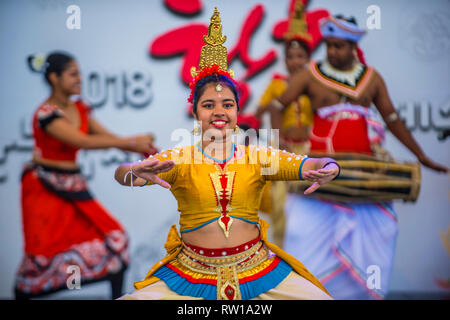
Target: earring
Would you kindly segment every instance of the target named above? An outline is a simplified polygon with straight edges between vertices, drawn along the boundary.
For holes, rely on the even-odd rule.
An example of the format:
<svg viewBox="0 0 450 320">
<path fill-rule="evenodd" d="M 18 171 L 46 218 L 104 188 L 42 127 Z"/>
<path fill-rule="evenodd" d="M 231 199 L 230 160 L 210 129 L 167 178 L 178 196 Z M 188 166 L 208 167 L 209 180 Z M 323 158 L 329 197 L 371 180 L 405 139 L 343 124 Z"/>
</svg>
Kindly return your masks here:
<svg viewBox="0 0 450 320">
<path fill-rule="evenodd" d="M 235 134 L 239 134 L 241 131 L 240 127 L 239 127 L 237 124 L 233 130 L 234 135 Z"/>
<path fill-rule="evenodd" d="M 200 125 L 196 125 L 192 131 L 191 131 L 194 136 L 200 136 L 201 134 L 201 127 Z"/>
</svg>

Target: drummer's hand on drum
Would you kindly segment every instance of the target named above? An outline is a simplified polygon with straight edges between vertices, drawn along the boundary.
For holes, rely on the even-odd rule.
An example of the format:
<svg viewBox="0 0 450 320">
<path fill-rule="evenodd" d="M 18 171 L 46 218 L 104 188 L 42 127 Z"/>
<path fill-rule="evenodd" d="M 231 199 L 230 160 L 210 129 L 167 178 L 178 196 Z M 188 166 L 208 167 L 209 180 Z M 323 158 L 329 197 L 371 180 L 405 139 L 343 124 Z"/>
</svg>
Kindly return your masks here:
<svg viewBox="0 0 450 320">
<path fill-rule="evenodd" d="M 425 155 L 422 155 L 424 156 L 418 158 L 421 164 L 433 170 L 440 172 L 448 173 L 448 168 L 433 161 Z"/>
<path fill-rule="evenodd" d="M 152 160 L 146 160 L 133 164 L 132 170 L 135 175 L 140 178 L 151 181 L 165 188 L 170 189 L 171 185 L 167 182 L 157 176 L 157 174 L 171 170 L 175 165 L 174 161 L 170 160 L 161 161 L 161 162 L 156 159 Z"/>
<path fill-rule="evenodd" d="M 339 167 L 334 163 L 330 163 L 324 168 L 316 170 L 309 170 L 301 173 L 304 180 L 306 180 L 314 182 L 309 188 L 305 190 L 304 194 L 306 195 L 311 193 L 317 190 L 321 186 L 327 183 L 332 180 L 338 175 L 339 171 Z"/>
</svg>

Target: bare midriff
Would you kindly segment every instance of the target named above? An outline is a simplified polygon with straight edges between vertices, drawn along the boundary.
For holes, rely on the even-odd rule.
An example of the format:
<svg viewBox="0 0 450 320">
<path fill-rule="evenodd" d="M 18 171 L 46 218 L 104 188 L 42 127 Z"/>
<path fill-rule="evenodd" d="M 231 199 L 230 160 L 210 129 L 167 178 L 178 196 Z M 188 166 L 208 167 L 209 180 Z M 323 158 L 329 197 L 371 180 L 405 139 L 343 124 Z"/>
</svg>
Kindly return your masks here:
<svg viewBox="0 0 450 320">
<path fill-rule="evenodd" d="M 197 246 L 205 248 L 223 248 L 234 247 L 252 240 L 259 236 L 259 229 L 256 224 L 251 223 L 238 219 L 234 219 L 233 223 L 230 228 L 229 237 L 226 237 L 223 231 L 216 220 L 198 229 L 188 232 L 182 234 L 182 238 L 184 242 Z"/>
<path fill-rule="evenodd" d="M 75 170 L 79 169 L 79 168 L 78 164 L 74 161 L 67 161 L 55 160 L 45 159 L 35 155 L 33 155 L 32 161 L 37 164 L 40 165 L 52 167 L 65 170 Z"/>
</svg>

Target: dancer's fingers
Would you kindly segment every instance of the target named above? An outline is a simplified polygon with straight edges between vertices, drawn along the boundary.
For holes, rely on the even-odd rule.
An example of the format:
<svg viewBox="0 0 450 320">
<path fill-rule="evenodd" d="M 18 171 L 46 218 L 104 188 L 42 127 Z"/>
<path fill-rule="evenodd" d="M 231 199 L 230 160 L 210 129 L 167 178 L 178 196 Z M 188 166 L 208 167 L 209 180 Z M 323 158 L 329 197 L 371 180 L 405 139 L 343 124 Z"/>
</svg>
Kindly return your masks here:
<svg viewBox="0 0 450 320">
<path fill-rule="evenodd" d="M 323 173 L 319 173 L 316 171 L 310 170 L 312 171 L 306 172 L 306 176 L 310 177 L 311 178 L 320 179 L 327 176 L 329 174 Z"/>
<path fill-rule="evenodd" d="M 320 186 L 321 185 L 317 182 L 314 182 L 309 188 L 305 190 L 304 194 L 306 195 L 311 193 L 317 190 Z"/>
<path fill-rule="evenodd" d="M 141 161 L 136 164 L 133 165 L 133 169 L 136 170 L 138 169 L 145 170 L 149 169 L 155 166 L 159 163 L 159 160 L 157 159 L 153 159 L 151 160 L 147 160 Z"/>
<path fill-rule="evenodd" d="M 330 173 L 334 173 L 335 171 L 335 169 L 320 169 L 316 171 L 319 173 L 327 174 Z"/>
<path fill-rule="evenodd" d="M 155 175 L 153 175 L 149 177 L 151 181 L 155 182 L 154 183 L 159 185 L 163 187 L 163 188 L 170 189 L 171 187 L 171 185 L 169 183 Z"/>
<path fill-rule="evenodd" d="M 146 173 L 153 173 L 157 174 L 158 173 L 167 171 L 173 168 L 175 164 L 172 160 L 165 160 L 165 161 L 154 163 L 148 165 L 142 168 L 142 171 Z"/>
<path fill-rule="evenodd" d="M 311 174 L 312 173 L 304 172 L 302 176 L 304 180 L 311 181 L 315 181 L 318 179 Z"/>
</svg>

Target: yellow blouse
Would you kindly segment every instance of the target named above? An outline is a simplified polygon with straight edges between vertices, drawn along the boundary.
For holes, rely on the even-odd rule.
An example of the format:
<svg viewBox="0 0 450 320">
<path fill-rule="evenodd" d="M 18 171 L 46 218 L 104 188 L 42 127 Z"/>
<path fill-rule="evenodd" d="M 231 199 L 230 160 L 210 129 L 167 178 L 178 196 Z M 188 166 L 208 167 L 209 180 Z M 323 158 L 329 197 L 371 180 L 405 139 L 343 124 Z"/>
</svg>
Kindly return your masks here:
<svg viewBox="0 0 450 320">
<path fill-rule="evenodd" d="M 284 111 L 282 117 L 282 129 L 287 129 L 292 127 L 309 126 L 313 125 L 313 113 L 311 107 L 309 98 L 305 95 L 302 95 L 294 102 L 289 105 Z M 260 100 L 260 106 L 264 106 L 269 104 L 272 100 L 278 98 L 283 94 L 287 87 L 287 81 L 280 77 L 274 77 L 266 89 L 262 96 Z"/>
<path fill-rule="evenodd" d="M 228 161 L 221 165 L 201 149 L 199 145 L 194 145 L 168 150 L 149 157 L 148 160 L 156 158 L 160 160 L 173 160 L 175 164 L 174 168 L 157 176 L 171 184 L 171 191 L 178 202 L 178 210 L 180 214 L 180 233 L 191 231 L 217 220 L 227 236 L 234 218 L 257 224 L 259 220 L 258 215 L 262 190 L 266 182 L 272 180 L 301 180 L 301 168 L 307 156 L 299 155 L 266 147 L 234 145 L 234 152 Z M 147 185 L 153 184 L 150 180 Z"/>
</svg>

